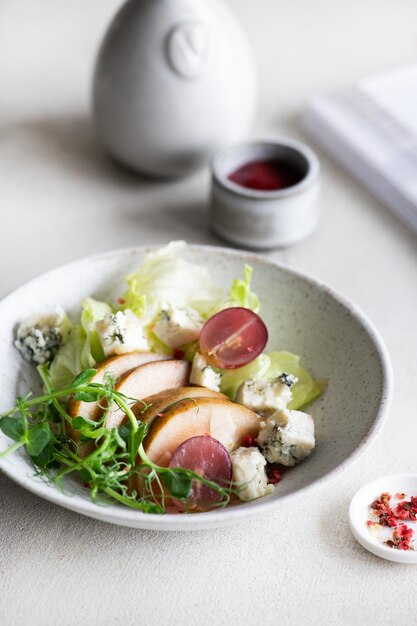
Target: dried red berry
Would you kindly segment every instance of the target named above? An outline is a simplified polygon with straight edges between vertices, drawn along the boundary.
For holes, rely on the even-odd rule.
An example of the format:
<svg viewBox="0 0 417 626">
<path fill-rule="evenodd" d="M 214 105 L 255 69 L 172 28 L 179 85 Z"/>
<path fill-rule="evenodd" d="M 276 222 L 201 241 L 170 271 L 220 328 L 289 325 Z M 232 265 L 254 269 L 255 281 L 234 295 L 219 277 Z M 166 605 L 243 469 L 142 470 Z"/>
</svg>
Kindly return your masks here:
<svg viewBox="0 0 417 626">
<path fill-rule="evenodd" d="M 390 513 L 379 514 L 379 523 L 383 526 L 395 527 L 399 524 L 398 523 L 392 512 Z"/>
<path fill-rule="evenodd" d="M 278 468 L 272 468 L 267 471 L 268 481 L 269 484 L 277 484 L 282 478 L 282 471 Z"/>
<path fill-rule="evenodd" d="M 401 520 L 405 520 L 408 519 L 409 516 L 408 511 L 405 510 L 397 507 L 395 511 L 395 514 L 397 518 Z"/>
<path fill-rule="evenodd" d="M 380 513 L 391 514 L 391 510 L 389 506 L 381 499 L 377 499 L 370 505 L 373 510 L 378 511 L 379 511 Z"/>
<path fill-rule="evenodd" d="M 387 492 L 385 492 L 381 494 L 380 498 L 383 504 L 384 504 L 388 506 L 390 502 L 392 495 Z"/>
<path fill-rule="evenodd" d="M 414 533 L 412 529 L 407 527 L 404 523 L 393 531 L 393 540 L 396 545 L 401 549 L 409 549 L 409 545 Z M 404 547 L 400 547 L 401 544 Z"/>
<path fill-rule="evenodd" d="M 247 435 L 243 438 L 242 445 L 243 447 L 247 447 L 247 448 L 256 446 L 256 442 L 254 437 L 251 435 Z"/>
<path fill-rule="evenodd" d="M 173 353 L 174 358 L 180 360 L 182 360 L 184 357 L 184 353 L 183 351 L 179 349 L 175 349 Z"/>
<path fill-rule="evenodd" d="M 117 299 L 118 303 L 122 305 L 125 304 L 126 300 L 122 297 L 121 297 Z"/>
</svg>

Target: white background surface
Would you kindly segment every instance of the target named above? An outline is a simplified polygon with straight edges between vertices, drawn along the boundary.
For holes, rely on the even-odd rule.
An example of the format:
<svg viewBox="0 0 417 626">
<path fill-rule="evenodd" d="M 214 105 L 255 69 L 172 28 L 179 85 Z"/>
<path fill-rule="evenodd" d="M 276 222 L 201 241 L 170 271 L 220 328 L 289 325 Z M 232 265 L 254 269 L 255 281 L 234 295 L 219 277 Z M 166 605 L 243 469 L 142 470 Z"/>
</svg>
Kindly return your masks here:
<svg viewBox="0 0 417 626">
<path fill-rule="evenodd" d="M 45 503 L 0 476 L 0 624 L 46 626 L 92 624 L 220 624 L 275 625 L 279 623 L 347 625 L 416 623 L 417 568 L 385 562 L 365 552 L 353 539 L 347 525 L 347 508 L 352 495 L 366 481 L 389 472 L 416 472 L 417 405 L 417 238 L 337 167 L 321 155 L 323 167 L 322 223 L 316 233 L 302 245 L 270 255 L 321 279 L 358 304 L 369 315 L 384 336 L 393 361 L 396 387 L 391 415 L 380 439 L 353 468 L 324 490 L 264 517 L 229 528 L 184 535 L 139 531 L 108 526 Z M 53 266 L 99 251 L 182 237 L 192 242 L 219 243 L 206 229 L 205 205 L 208 182 L 207 172 L 176 183 L 145 182 L 109 163 L 97 150 L 88 118 L 89 83 L 94 55 L 104 28 L 121 1 L 117 0 L 0 0 L 0 296 Z M 417 5 L 414 0 L 292 0 L 228 0 L 252 40 L 260 70 L 261 101 L 256 135 L 286 133 L 302 137 L 297 130 L 297 116 L 309 96 L 344 86 L 365 75 L 417 58 Z"/>
</svg>

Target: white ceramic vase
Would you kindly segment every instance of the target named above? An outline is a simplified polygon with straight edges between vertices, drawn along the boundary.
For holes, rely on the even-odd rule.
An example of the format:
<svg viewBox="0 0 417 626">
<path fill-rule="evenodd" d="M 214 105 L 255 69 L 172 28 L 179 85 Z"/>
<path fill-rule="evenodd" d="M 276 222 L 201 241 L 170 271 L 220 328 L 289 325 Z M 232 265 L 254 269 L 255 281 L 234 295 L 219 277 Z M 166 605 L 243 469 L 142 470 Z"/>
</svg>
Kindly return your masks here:
<svg viewBox="0 0 417 626">
<path fill-rule="evenodd" d="M 120 162 L 142 173 L 157 176 L 178 176 L 185 175 L 207 164 L 214 151 L 223 146 L 241 140 L 248 134 L 256 110 L 257 91 L 255 66 L 249 45 L 236 20 L 221 0 L 128 0 L 113 20 L 101 46 L 96 65 L 93 88 L 93 110 L 98 136 L 105 149 Z"/>
</svg>

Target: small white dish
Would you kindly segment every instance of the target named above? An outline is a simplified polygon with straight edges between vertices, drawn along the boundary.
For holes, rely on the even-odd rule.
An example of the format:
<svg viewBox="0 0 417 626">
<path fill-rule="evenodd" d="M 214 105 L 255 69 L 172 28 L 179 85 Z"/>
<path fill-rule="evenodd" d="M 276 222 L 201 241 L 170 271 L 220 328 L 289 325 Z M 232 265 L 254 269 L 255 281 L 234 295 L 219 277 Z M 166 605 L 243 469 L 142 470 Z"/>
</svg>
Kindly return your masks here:
<svg viewBox="0 0 417 626">
<path fill-rule="evenodd" d="M 317 226 L 319 218 L 320 164 L 314 152 L 307 146 L 301 142 L 286 138 L 278 138 L 273 140 L 251 142 L 231 146 L 217 152 L 211 161 L 212 185 L 210 208 L 210 223 L 213 231 L 226 241 L 251 249 L 264 250 L 292 245 L 308 236 Z M 243 166 L 266 161 L 277 161 L 290 166 L 299 172 L 299 176 L 295 183 L 276 189 L 255 189 L 234 182 L 229 177 Z"/>
<path fill-rule="evenodd" d="M 410 550 L 406 551 L 392 548 L 384 544 L 380 534 L 372 534 L 366 524 L 367 520 L 373 519 L 370 513 L 370 504 L 384 492 L 388 492 L 394 496 L 398 493 L 406 493 L 406 499 L 417 495 L 417 475 L 409 474 L 397 474 L 378 478 L 362 486 L 352 499 L 349 509 L 349 525 L 354 536 L 365 549 L 379 557 L 394 562 L 410 564 L 417 564 L 417 551 Z M 406 521 L 402 522 L 415 531 L 414 541 L 417 545 L 417 522 Z"/>
<path fill-rule="evenodd" d="M 87 491 L 74 479 L 65 479 L 63 491 L 35 476 L 33 466 L 24 452 L 19 450 L 0 460 L 0 470 L 21 486 L 51 502 L 96 519 L 126 526 L 159 530 L 187 530 L 219 527 L 279 508 L 289 500 L 302 499 L 304 494 L 327 483 L 346 469 L 366 450 L 380 432 L 389 408 L 392 392 L 392 376 L 390 360 L 383 342 L 375 328 L 357 308 L 324 285 L 282 265 L 253 254 L 217 247 L 188 245 L 183 257 L 192 262 L 207 265 L 218 285 L 228 289 L 233 279 L 240 276 L 245 263 L 253 267 L 253 288 L 260 298 L 262 306 L 261 313 L 269 332 L 268 350 L 288 350 L 300 355 L 303 363 L 316 377 L 327 379 L 327 392 L 308 408 L 315 420 L 317 446 L 310 458 L 287 473 L 271 495 L 251 502 L 199 514 L 147 514 L 119 505 L 110 506 L 92 502 Z M 123 290 L 125 276 L 136 269 L 153 246 L 115 251 L 90 257 L 53 270 L 22 286 L 0 302 L 0 318 L 3 322 L 0 337 L 0 413 L 13 405 L 17 395 L 39 387 L 39 379 L 33 367 L 23 361 L 13 344 L 13 336 L 17 323 L 29 315 L 50 309 L 59 303 L 72 317 L 79 313 L 81 299 L 89 295 L 104 300 L 117 298 Z M 0 432 L 0 452 L 12 443 Z"/>
</svg>

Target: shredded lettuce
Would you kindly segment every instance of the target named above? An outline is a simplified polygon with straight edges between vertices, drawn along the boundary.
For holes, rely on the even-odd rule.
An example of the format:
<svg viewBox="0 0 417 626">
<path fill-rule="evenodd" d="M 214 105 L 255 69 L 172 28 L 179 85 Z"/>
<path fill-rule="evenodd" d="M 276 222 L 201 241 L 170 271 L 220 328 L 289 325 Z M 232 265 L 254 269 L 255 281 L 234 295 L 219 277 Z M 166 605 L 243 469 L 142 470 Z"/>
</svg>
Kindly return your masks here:
<svg viewBox="0 0 417 626">
<path fill-rule="evenodd" d="M 181 259 L 179 255 L 185 248 L 185 242 L 176 241 L 147 255 L 138 271 L 126 277 L 128 288 L 124 295 L 123 309 L 129 308 L 140 318 L 145 328 L 150 347 L 155 351 L 170 354 L 169 350 L 157 339 L 152 331 L 152 325 L 164 305 L 169 304 L 179 307 L 191 307 L 198 311 L 205 319 L 224 309 L 237 306 L 248 308 L 257 313 L 260 308 L 259 297 L 252 291 L 251 284 L 253 270 L 249 265 L 245 265 L 242 277 L 234 280 L 226 298 L 214 283 L 207 268 Z M 286 352 L 272 352 L 260 356 L 247 366 L 233 370 L 220 370 L 222 375 L 221 391 L 234 400 L 238 387 L 248 378 L 272 380 L 284 372 L 297 376 L 298 381 L 293 388 L 293 399 L 289 408 L 297 409 L 311 402 L 323 392 L 324 386 L 320 381 L 315 381 L 308 371 L 299 366 L 299 356 Z M 196 341 L 184 347 L 184 358 L 191 361 L 199 347 Z"/>
<path fill-rule="evenodd" d="M 100 343 L 96 327 L 96 322 L 102 320 L 107 314 L 112 312 L 112 308 L 106 303 L 95 300 L 92 298 L 87 298 L 82 301 L 81 325 L 86 335 L 86 337 L 82 352 L 81 359 L 82 364 L 85 369 L 91 368 L 98 362 L 104 359 L 104 352 Z"/>
<path fill-rule="evenodd" d="M 52 386 L 58 390 L 69 386 L 71 382 L 77 374 L 85 368 L 82 363 L 81 357 L 86 338 L 86 334 L 82 327 L 79 325 L 73 327 L 66 343 L 61 346 L 58 351 L 50 366 L 49 372 Z"/>
<path fill-rule="evenodd" d="M 260 302 L 258 296 L 251 290 L 251 284 L 253 269 L 251 266 L 245 264 L 243 272 L 243 277 L 233 280 L 232 285 L 228 293 L 226 298 L 216 303 L 213 308 L 212 308 L 208 317 L 211 317 L 219 312 L 232 307 L 242 307 L 250 309 L 256 313 L 258 313 L 260 309 Z"/>
<path fill-rule="evenodd" d="M 276 378 L 284 372 L 295 376 L 299 381 L 293 386 L 292 391 L 293 398 L 289 406 L 290 409 L 297 410 L 309 404 L 323 393 L 325 386 L 325 381 L 315 380 L 307 370 L 301 367 L 300 362 L 300 356 L 294 354 L 286 351 L 276 351 L 268 354 L 270 361 L 270 365 L 267 374 L 266 379 L 271 380 Z"/>
<path fill-rule="evenodd" d="M 250 309 L 256 313 L 258 313 L 260 309 L 260 302 L 258 297 L 251 289 L 251 281 L 253 272 L 253 268 L 249 265 L 245 265 L 243 273 L 243 279 L 235 279 L 229 293 L 230 306 L 237 306 Z"/>
<path fill-rule="evenodd" d="M 180 308 L 193 308 L 205 319 L 226 308 L 239 306 L 249 308 L 255 312 L 259 311 L 259 298 L 251 289 L 252 268 L 246 264 L 242 277 L 234 280 L 230 290 L 225 299 L 223 289 L 216 285 L 206 267 L 182 259 L 179 254 L 187 247 L 184 241 L 175 241 L 160 249 L 146 255 L 139 269 L 126 277 L 128 288 L 123 295 L 121 309 L 131 309 L 138 317 L 142 323 L 151 349 L 168 354 L 172 352 L 158 340 L 151 330 L 162 309 L 168 304 Z M 184 346 L 188 361 L 192 359 L 199 345 Z"/>
<path fill-rule="evenodd" d="M 104 359 L 104 353 L 96 330 L 95 323 L 103 318 L 107 313 L 112 312 L 112 308 L 108 304 L 89 298 L 82 300 L 81 325 L 73 327 L 68 339 L 59 349 L 51 364 L 50 369 L 51 382 L 54 388 L 59 390 L 69 385 L 75 376 L 81 371 L 92 367 L 98 362 Z"/>
<path fill-rule="evenodd" d="M 308 371 L 300 366 L 300 356 L 284 351 L 280 352 L 272 352 L 261 355 L 251 363 L 241 368 L 233 370 L 218 370 L 222 373 L 221 387 L 221 391 L 227 395 L 233 400 L 239 387 L 245 379 L 266 380 L 271 380 L 275 379 L 284 372 L 296 376 L 298 381 L 292 389 L 293 398 L 289 406 L 290 409 L 299 409 L 310 403 L 322 394 L 325 388 L 325 383 L 319 380 L 315 380 Z"/>
<path fill-rule="evenodd" d="M 186 247 L 185 242 L 177 241 L 146 255 L 138 271 L 127 276 L 126 280 L 128 287 L 123 296 L 122 310 L 131 309 L 142 322 L 151 349 L 159 353 L 173 354 L 155 335 L 152 330 L 153 324 L 166 304 L 181 308 L 192 307 L 205 319 L 226 308 L 237 306 L 248 308 L 258 313 L 260 307 L 259 297 L 251 290 L 252 267 L 245 265 L 242 277 L 234 280 L 226 297 L 221 289 L 214 282 L 207 268 L 180 258 L 180 254 Z M 74 327 L 67 341 L 59 350 L 50 367 L 52 384 L 58 389 L 69 383 L 81 370 L 92 367 L 105 357 L 96 329 L 96 323 L 112 310 L 111 305 L 89 298 L 82 300 L 81 325 Z M 322 394 L 325 386 L 323 382 L 314 380 L 310 373 L 300 366 L 300 356 L 283 351 L 260 354 L 252 363 L 234 370 L 218 370 L 222 374 L 221 391 L 233 400 L 240 385 L 245 379 L 272 380 L 284 372 L 296 376 L 298 381 L 292 389 L 293 399 L 288 408 L 297 409 L 305 406 Z M 184 358 L 191 361 L 199 347 L 198 340 L 183 347 Z"/>
<path fill-rule="evenodd" d="M 179 257 L 179 253 L 185 249 L 186 245 L 184 241 L 175 241 L 164 247 L 148 254 L 144 259 L 138 271 L 126 277 L 128 288 L 123 297 L 123 309 L 129 308 L 140 318 L 144 326 L 148 325 L 156 318 L 162 307 L 168 303 L 173 306 L 181 308 L 191 307 L 197 311 L 201 316 L 206 317 L 218 301 L 222 299 L 223 290 L 215 284 L 207 268 L 201 265 L 189 262 Z"/>
<path fill-rule="evenodd" d="M 216 370 L 221 373 L 221 391 L 233 400 L 240 385 L 247 379 L 253 379 L 257 380 L 265 378 L 270 366 L 270 357 L 266 354 L 262 354 L 250 363 L 242 367 L 231 370 L 222 369 Z"/>
</svg>

